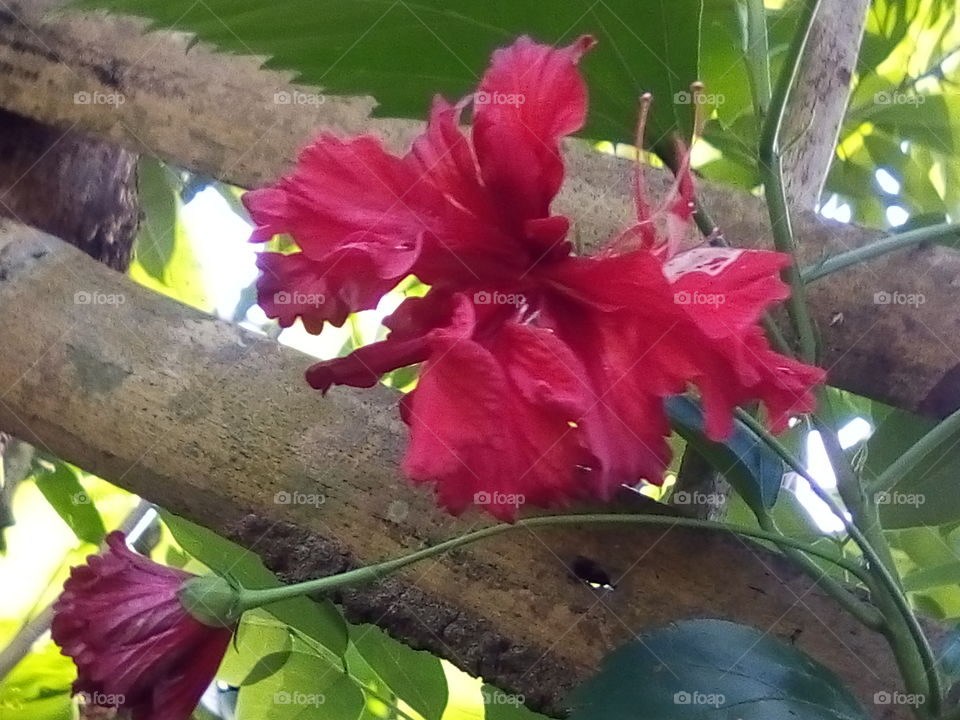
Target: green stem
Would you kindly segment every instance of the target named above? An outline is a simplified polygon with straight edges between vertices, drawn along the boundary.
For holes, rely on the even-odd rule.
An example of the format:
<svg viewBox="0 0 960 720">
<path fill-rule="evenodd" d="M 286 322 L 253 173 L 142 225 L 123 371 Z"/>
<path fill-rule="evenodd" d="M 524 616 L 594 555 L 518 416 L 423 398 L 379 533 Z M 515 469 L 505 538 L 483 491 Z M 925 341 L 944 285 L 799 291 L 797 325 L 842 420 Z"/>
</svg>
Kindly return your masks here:
<svg viewBox="0 0 960 720">
<path fill-rule="evenodd" d="M 875 242 L 840 253 L 804 268 L 801 273 L 802 281 L 808 285 L 836 272 L 885 255 L 889 253 L 908 248 L 927 242 L 932 242 L 951 238 L 960 239 L 960 224 L 947 223 L 920 228 L 888 236 Z"/>
<path fill-rule="evenodd" d="M 768 113 L 771 101 L 771 79 L 769 63 L 769 53 L 765 5 L 764 0 L 747 0 L 744 45 L 744 55 L 756 118 L 761 130 Z"/>
<path fill-rule="evenodd" d="M 780 550 L 803 570 L 822 588 L 862 624 L 871 630 L 880 631 L 885 627 L 884 617 L 875 607 L 864 602 L 858 598 L 846 587 L 828 574 L 805 554 L 793 548 L 784 546 Z M 782 535 L 773 517 L 765 509 L 755 514 L 762 529 L 766 531 Z"/>
<path fill-rule="evenodd" d="M 884 471 L 875 482 L 872 489 L 876 491 L 888 491 L 894 488 L 932 452 L 940 446 L 947 442 L 953 441 L 960 431 L 960 409 L 942 421 L 913 445 Z"/>
<path fill-rule="evenodd" d="M 799 340 L 800 355 L 807 362 L 815 362 L 817 354 L 816 332 L 806 301 L 796 253 L 796 246 L 783 178 L 781 134 L 791 89 L 795 82 L 820 0 L 803 0 L 799 29 L 794 35 L 770 102 L 769 112 L 763 122 L 758 153 L 759 167 L 771 222 L 774 244 L 777 250 L 790 255 L 792 264 L 784 270 L 784 279 L 791 287 L 791 295 L 787 308 Z M 756 68 L 753 73 L 763 73 Z M 748 56 L 748 62 L 756 62 Z"/>
<path fill-rule="evenodd" d="M 376 581 L 406 566 L 450 551 L 482 539 L 519 529 L 571 525 L 593 525 L 600 524 L 665 526 L 729 532 L 794 548 L 833 563 L 868 583 L 869 576 L 864 567 L 843 557 L 800 541 L 771 532 L 717 522 L 648 514 L 590 514 L 584 515 L 545 516 L 522 519 L 513 524 L 494 525 L 454 538 L 395 559 L 334 575 L 283 587 L 255 590 L 242 590 L 239 610 L 245 611 L 271 603 L 308 594 L 327 593 Z"/>
<path fill-rule="evenodd" d="M 762 424 L 742 409 L 737 409 L 736 416 L 762 438 L 767 445 L 783 459 L 792 470 L 805 480 L 816 495 L 844 525 L 847 531 L 860 548 L 870 567 L 871 576 L 867 583 L 879 606 L 889 622 L 899 620 L 896 625 L 889 626 L 888 638 L 909 687 L 917 690 L 926 697 L 930 714 L 937 715 L 943 695 L 935 656 L 918 620 L 900 586 L 866 536 L 846 515 L 829 494 L 816 481 L 798 459 L 767 431 Z M 914 652 L 908 651 L 911 645 Z"/>
</svg>

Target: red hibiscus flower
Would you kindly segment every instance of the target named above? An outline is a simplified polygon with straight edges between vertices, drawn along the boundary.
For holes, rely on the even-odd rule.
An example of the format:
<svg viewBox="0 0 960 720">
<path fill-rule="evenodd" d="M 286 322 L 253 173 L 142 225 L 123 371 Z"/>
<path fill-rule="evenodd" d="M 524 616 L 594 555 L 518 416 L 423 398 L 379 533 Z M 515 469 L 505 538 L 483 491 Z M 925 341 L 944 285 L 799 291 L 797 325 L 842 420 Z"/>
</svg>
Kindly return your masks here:
<svg viewBox="0 0 960 720">
<path fill-rule="evenodd" d="M 743 403 L 763 401 L 774 429 L 782 428 L 790 415 L 812 409 L 810 389 L 824 374 L 771 351 L 757 321 L 766 308 L 788 295 L 777 274 L 788 258 L 772 252 L 708 248 L 676 251 L 691 217 L 693 184 L 685 159 L 669 202 L 659 213 L 650 212 L 641 187 L 637 193 L 638 223 L 594 257 L 577 257 L 567 239 L 569 221 L 549 209 L 565 175 L 559 141 L 584 125 L 587 93 L 576 64 L 594 42 L 586 36 L 567 48 L 553 49 L 524 37 L 496 53 L 473 98 L 472 137 L 463 133 L 458 122 L 467 100 L 455 105 L 436 99 L 425 131 L 402 158 L 389 154 L 372 136 L 343 141 L 324 134 L 304 151 L 293 174 L 271 187 L 246 194 L 245 203 L 257 225 L 255 242 L 288 232 L 300 252 L 260 254 L 259 303 L 286 328 L 299 317 L 310 332 L 320 332 L 324 322 L 341 325 L 348 313 L 375 307 L 382 295 L 410 274 L 431 286 L 425 297 L 408 299 L 383 323 L 391 330 L 387 339 L 308 369 L 308 383 L 324 392 L 336 383 L 369 388 L 387 371 L 422 362 L 419 384 L 401 403 L 402 416 L 411 432 L 403 469 L 414 481 L 435 484 L 440 503 L 455 514 L 476 503 L 500 519 L 511 520 L 522 503 L 556 507 L 577 498 L 608 498 L 622 483 L 659 482 L 670 456 L 664 398 L 697 386 L 704 401 L 709 435 L 720 440 L 732 430 L 732 409 Z"/>
<path fill-rule="evenodd" d="M 73 568 L 55 607 L 51 628 L 54 641 L 62 648 L 63 654 L 73 658 L 79 673 L 73 689 L 92 705 L 109 705 L 128 711 L 133 720 L 186 720 L 193 712 L 206 688 L 210 685 L 234 632 L 229 627 L 205 625 L 186 610 L 179 596 L 184 585 L 196 577 L 189 573 L 157 564 L 129 550 L 123 533 L 113 532 L 107 537 L 108 551 L 88 558 L 87 564 Z"/>
</svg>

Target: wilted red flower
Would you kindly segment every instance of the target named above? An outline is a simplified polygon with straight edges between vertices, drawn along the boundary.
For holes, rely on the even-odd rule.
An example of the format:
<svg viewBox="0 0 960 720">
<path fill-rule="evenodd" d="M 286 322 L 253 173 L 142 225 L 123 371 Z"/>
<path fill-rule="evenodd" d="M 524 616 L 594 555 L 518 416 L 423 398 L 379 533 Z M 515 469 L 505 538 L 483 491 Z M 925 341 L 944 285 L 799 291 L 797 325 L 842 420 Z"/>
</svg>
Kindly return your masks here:
<svg viewBox="0 0 960 720">
<path fill-rule="evenodd" d="M 622 483 L 659 482 L 670 456 L 664 398 L 696 386 L 703 396 L 709 435 L 719 439 L 730 433 L 734 406 L 762 400 L 776 429 L 814 404 L 809 390 L 824 374 L 771 351 L 757 321 L 766 308 L 789 292 L 777 275 L 788 259 L 773 252 L 704 248 L 676 252 L 691 217 L 693 184 L 685 158 L 668 205 L 652 214 L 640 187 L 637 194 L 638 223 L 595 257 L 576 257 L 567 238 L 569 220 L 549 210 L 565 174 L 559 141 L 584 125 L 587 93 L 576 63 L 594 41 L 587 36 L 560 50 L 523 38 L 496 52 L 473 100 L 472 141 L 458 127 L 462 107 L 436 98 L 427 128 L 404 157 L 392 156 L 373 136 L 342 140 L 324 134 L 304 151 L 293 174 L 269 188 L 249 193 L 243 198 L 256 224 L 255 242 L 289 232 L 301 252 L 260 254 L 259 303 L 286 328 L 300 316 L 309 332 L 320 332 L 324 322 L 342 325 L 348 313 L 375 307 L 382 295 L 411 273 L 432 287 L 424 298 L 409 298 L 383 323 L 391 330 L 387 339 L 308 369 L 308 383 L 324 391 L 336 383 L 369 388 L 388 370 L 423 362 L 418 387 L 402 399 L 402 416 L 412 433 L 403 468 L 413 480 L 435 484 L 441 504 L 456 514 L 474 502 L 501 519 L 513 519 L 520 504 L 559 505 L 578 497 L 608 498 Z"/>
<path fill-rule="evenodd" d="M 72 690 L 94 705 L 113 705 L 129 712 L 133 720 L 186 720 L 193 712 L 206 688 L 212 681 L 234 632 L 229 627 L 206 625 L 187 611 L 179 596 L 183 587 L 197 576 L 158 564 L 129 550 L 123 533 L 113 532 L 107 537 L 108 551 L 89 557 L 86 565 L 74 567 L 55 606 L 51 628 L 53 640 L 61 647 L 63 654 L 73 658 L 79 674 Z"/>
</svg>

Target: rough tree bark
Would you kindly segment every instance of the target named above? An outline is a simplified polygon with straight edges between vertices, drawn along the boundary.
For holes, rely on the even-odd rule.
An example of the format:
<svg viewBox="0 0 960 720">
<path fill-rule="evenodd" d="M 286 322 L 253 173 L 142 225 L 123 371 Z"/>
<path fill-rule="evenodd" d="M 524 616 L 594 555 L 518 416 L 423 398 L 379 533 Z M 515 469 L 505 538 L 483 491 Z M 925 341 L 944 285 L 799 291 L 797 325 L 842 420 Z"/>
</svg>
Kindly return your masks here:
<svg viewBox="0 0 960 720">
<path fill-rule="evenodd" d="M 88 254 L 115 269 L 125 271 L 129 264 L 139 211 L 136 194 L 136 155 L 117 146 L 73 131 L 54 128 L 0 109 L 0 216 L 8 217 L 43 230 L 78 247 Z"/>
<path fill-rule="evenodd" d="M 259 71 L 255 59 L 218 56 L 188 43 L 185 37 L 163 33 L 140 36 L 143 23 L 126 18 L 95 16 L 38 18 L 33 1 L 0 5 L 0 105 L 55 126 L 80 129 L 137 152 L 152 153 L 178 166 L 245 186 L 266 184 L 289 168 L 301 146 L 322 129 L 344 134 L 371 132 L 383 136 L 393 148 L 404 147 L 419 123 L 369 118 L 370 98 L 330 98 L 318 107 L 275 104 L 274 93 L 290 88 L 282 74 Z M 871 263 L 865 270 L 815 284 L 808 293 L 822 337 L 824 361 L 834 385 L 910 410 L 941 417 L 960 406 L 960 319 L 952 310 L 951 290 L 958 266 L 957 256 L 932 247 L 900 255 L 897 263 Z M 568 178 L 557 209 L 573 216 L 578 232 L 595 244 L 615 235 L 632 217 L 628 163 L 597 155 L 578 142 L 567 146 Z M 725 234 L 734 244 L 769 247 L 769 224 L 763 204 L 752 196 L 704 183 L 699 192 L 715 218 L 722 218 Z M 800 212 L 795 225 L 809 260 L 876 239 L 879 234 L 823 221 L 811 213 Z M 922 294 L 927 302 L 920 306 L 874 304 L 877 292 Z M 122 93 L 124 104 L 73 104 L 77 92 Z M 905 256 L 915 272 L 909 275 L 901 272 Z"/>
<path fill-rule="evenodd" d="M 791 206 L 798 209 L 815 210 L 835 152 L 838 137 L 849 100 L 850 89 L 863 36 L 870 0 L 821 0 L 817 11 L 795 85 L 792 89 L 782 136 L 786 148 L 784 160 L 786 193 Z"/>
<path fill-rule="evenodd" d="M 310 358 L 144 289 L 62 243 L 10 226 L 0 231 L 0 305 L 19 311 L 0 314 L 0 336 L 17 339 L 0 347 L 0 426 L 152 501 L 239 541 L 289 581 L 321 576 L 395 555 L 463 532 L 485 521 L 474 513 L 457 520 L 436 509 L 428 489 L 412 487 L 396 474 L 405 434 L 397 416 L 395 393 L 383 387 L 362 391 L 337 387 L 325 397 L 303 390 L 303 371 Z M 810 580 L 781 558 L 735 537 L 666 528 L 638 530 L 586 529 L 515 531 L 416 567 L 381 584 L 343 593 L 338 599 L 352 620 L 374 622 L 413 646 L 427 648 L 508 691 L 522 693 L 533 707 L 562 714 L 568 690 L 594 671 L 604 654 L 642 629 L 686 617 L 724 617 L 751 624 L 799 646 L 836 670 L 867 703 L 876 692 L 900 687 L 883 639 L 859 626 Z M 608 574 L 616 590 L 593 589 L 575 578 L 579 557 Z M 277 503 L 280 492 L 322 494 L 326 501 L 318 506 Z M 115 302 L 92 305 L 72 302 L 78 286 Z M 650 511 L 669 512 L 651 503 Z"/>
</svg>

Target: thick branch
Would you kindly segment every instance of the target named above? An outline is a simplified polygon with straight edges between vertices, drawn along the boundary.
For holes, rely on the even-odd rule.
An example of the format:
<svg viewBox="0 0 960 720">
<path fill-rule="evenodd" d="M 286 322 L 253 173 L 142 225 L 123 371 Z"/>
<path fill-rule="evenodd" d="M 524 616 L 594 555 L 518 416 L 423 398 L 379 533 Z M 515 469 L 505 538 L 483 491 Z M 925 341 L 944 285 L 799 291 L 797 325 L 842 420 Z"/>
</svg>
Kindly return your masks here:
<svg viewBox="0 0 960 720">
<path fill-rule="evenodd" d="M 66 128 L 75 126 L 139 152 L 152 153 L 181 166 L 247 186 L 267 183 L 289 168 L 299 148 L 322 128 L 341 133 L 376 132 L 396 148 L 404 147 L 419 126 L 413 122 L 370 119 L 371 99 L 330 97 L 321 105 L 276 104 L 275 93 L 290 89 L 283 76 L 258 70 L 255 60 L 214 55 L 200 47 L 187 48 L 186 37 L 159 33 L 141 36 L 142 23 L 123 18 L 63 16 L 39 21 L 36 10 L 52 0 L 21 1 L 0 6 L 0 103 L 18 113 Z M 911 251 L 819 283 L 809 295 L 821 333 L 825 361 L 833 384 L 914 411 L 943 416 L 960 406 L 960 336 L 951 289 L 960 283 L 960 261 L 953 252 L 935 248 Z M 557 209 L 569 211 L 582 237 L 596 244 L 625 227 L 632 217 L 628 163 L 591 152 L 584 144 L 568 146 L 569 177 Z M 734 244 L 769 247 L 769 225 L 760 199 L 707 184 L 702 189 L 703 200 Z M 812 213 L 797 213 L 795 230 L 808 260 L 876 240 L 876 233 L 848 226 L 821 223 Z M 123 96 L 122 104 L 73 102 L 77 93 Z M 922 298 L 923 304 L 895 304 L 907 298 Z M 879 306 L 874 298 L 894 300 Z"/>
<path fill-rule="evenodd" d="M 814 210 L 835 153 L 838 136 L 849 99 L 850 90 L 865 26 L 869 0 L 821 0 L 811 28 L 811 33 L 791 97 L 783 130 L 786 195 L 792 208 Z"/>
<path fill-rule="evenodd" d="M 60 241 L 9 224 L 0 234 L 0 305 L 17 310 L 0 314 L 0 427 L 187 517 L 234 538 L 262 555 L 268 564 L 291 581 L 323 576 L 456 535 L 484 521 L 474 514 L 458 521 L 435 509 L 428 491 L 413 489 L 395 473 L 404 436 L 391 391 L 334 389 L 325 399 L 304 389 L 302 373 L 308 358 L 143 289 Z M 737 619 L 795 642 L 843 675 L 864 699 L 899 686 L 883 639 L 864 630 L 787 562 L 744 541 L 676 529 L 635 531 L 595 529 L 524 532 L 492 539 L 405 572 L 398 578 L 338 597 L 351 619 L 375 622 L 410 644 L 428 649 L 510 691 L 523 693 L 533 705 L 560 714 L 568 690 L 595 669 L 602 655 L 640 629 L 686 617 L 710 616 Z M 607 572 L 616 590 L 593 590 L 572 575 L 578 557 L 586 558 Z M 276 502 L 281 492 L 324 499 L 302 504 Z M 84 290 L 96 302 L 76 302 L 77 291 Z"/>
</svg>

